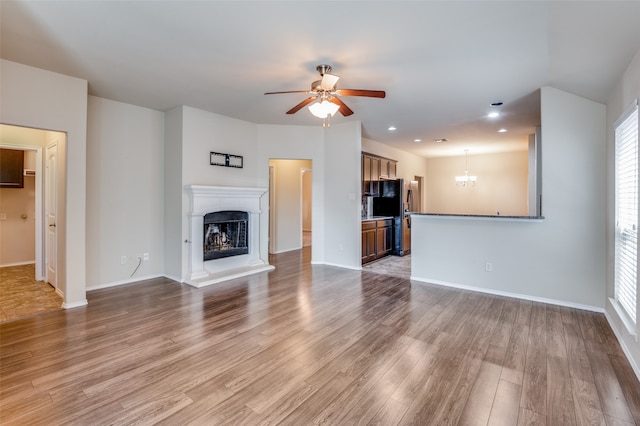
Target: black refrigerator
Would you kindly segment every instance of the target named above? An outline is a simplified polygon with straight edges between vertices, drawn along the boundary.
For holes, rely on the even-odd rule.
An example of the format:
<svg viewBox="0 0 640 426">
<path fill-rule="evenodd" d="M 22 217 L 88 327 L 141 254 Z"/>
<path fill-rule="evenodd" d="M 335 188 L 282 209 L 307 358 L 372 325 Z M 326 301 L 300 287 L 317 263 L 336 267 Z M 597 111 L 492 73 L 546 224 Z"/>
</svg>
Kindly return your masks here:
<svg viewBox="0 0 640 426">
<path fill-rule="evenodd" d="M 410 212 L 414 211 L 413 207 L 413 192 L 415 189 L 412 182 L 406 184 L 402 178 L 395 180 L 384 180 L 380 182 L 380 196 L 373 198 L 373 216 L 393 216 L 394 220 L 394 245 L 393 254 L 402 256 L 410 253 L 411 245 L 411 223 Z"/>
</svg>

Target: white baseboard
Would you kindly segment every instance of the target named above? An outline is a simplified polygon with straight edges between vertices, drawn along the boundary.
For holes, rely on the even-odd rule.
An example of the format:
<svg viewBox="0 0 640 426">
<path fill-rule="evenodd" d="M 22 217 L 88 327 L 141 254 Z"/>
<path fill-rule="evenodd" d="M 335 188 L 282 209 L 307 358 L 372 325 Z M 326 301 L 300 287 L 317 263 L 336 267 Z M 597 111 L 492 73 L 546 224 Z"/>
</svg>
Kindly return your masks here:
<svg viewBox="0 0 640 426">
<path fill-rule="evenodd" d="M 169 279 L 178 283 L 181 284 L 185 283 L 185 279 L 183 278 L 176 277 L 171 275 L 164 274 L 163 277 Z"/>
<path fill-rule="evenodd" d="M 326 262 L 317 262 L 311 261 L 311 264 L 323 265 L 336 267 L 346 269 L 358 271 L 359 271 L 363 270 L 361 266 L 357 267 L 352 267 L 352 266 L 334 263 Z"/>
<path fill-rule="evenodd" d="M 605 312 L 603 307 L 599 307 L 574 303 L 565 301 L 534 296 L 524 294 L 507 292 L 479 287 L 465 285 L 437 280 L 427 279 L 419 277 L 411 276 L 411 280 L 425 283 L 473 291 L 495 295 L 525 300 L 538 302 L 567 307 L 601 313 Z"/>
<path fill-rule="evenodd" d="M 9 263 L 0 265 L 0 268 L 6 267 L 19 266 L 26 265 L 35 264 L 35 260 L 31 260 L 33 261 L 28 261 Z"/>
<path fill-rule="evenodd" d="M 604 314 L 620 345 L 635 374 L 640 382 L 640 369 L 638 365 L 632 355 L 622 336 L 623 336 L 621 330 L 618 330 L 616 323 L 611 317 L 608 311 L 605 309 Z"/>
<path fill-rule="evenodd" d="M 64 303 L 62 304 L 62 308 L 67 309 L 71 309 L 88 305 L 88 303 L 87 299 L 82 300 L 84 301 L 80 301 L 72 303 Z"/>
<path fill-rule="evenodd" d="M 107 288 L 134 283 L 145 280 L 163 277 L 165 276 L 161 274 L 155 274 L 151 275 L 131 278 L 126 280 L 122 280 L 88 286 L 86 287 L 86 291 L 90 291 L 95 290 Z"/>
<path fill-rule="evenodd" d="M 295 251 L 300 250 L 304 247 L 301 246 L 300 247 L 292 248 L 281 250 L 274 252 L 270 252 L 270 254 L 280 254 Z"/>
</svg>

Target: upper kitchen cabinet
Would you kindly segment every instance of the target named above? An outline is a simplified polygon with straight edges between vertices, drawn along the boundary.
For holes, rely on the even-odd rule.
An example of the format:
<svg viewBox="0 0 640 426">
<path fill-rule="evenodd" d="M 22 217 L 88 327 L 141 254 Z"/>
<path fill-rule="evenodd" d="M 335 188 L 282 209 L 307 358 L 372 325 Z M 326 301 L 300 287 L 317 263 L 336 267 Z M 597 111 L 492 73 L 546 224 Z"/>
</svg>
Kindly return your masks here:
<svg viewBox="0 0 640 426">
<path fill-rule="evenodd" d="M 16 149 L 0 149 L 0 188 L 24 188 L 24 151 Z"/>
<path fill-rule="evenodd" d="M 380 179 L 396 179 L 396 166 L 397 162 L 394 160 L 384 158 L 380 158 L 380 173 L 379 175 Z"/>
<path fill-rule="evenodd" d="M 397 161 L 390 159 L 363 152 L 362 155 L 362 195 L 369 196 L 379 196 L 380 181 L 383 180 L 396 179 L 397 175 Z"/>
<path fill-rule="evenodd" d="M 379 196 L 380 167 L 380 160 L 378 157 L 363 153 L 362 156 L 362 194 L 369 196 Z"/>
</svg>

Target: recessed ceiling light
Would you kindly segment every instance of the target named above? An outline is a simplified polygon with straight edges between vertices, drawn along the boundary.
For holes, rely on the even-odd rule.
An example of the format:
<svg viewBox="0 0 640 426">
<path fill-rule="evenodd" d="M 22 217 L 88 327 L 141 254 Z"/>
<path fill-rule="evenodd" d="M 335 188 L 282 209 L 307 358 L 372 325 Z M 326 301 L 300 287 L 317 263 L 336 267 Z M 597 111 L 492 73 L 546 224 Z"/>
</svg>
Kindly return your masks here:
<svg viewBox="0 0 640 426">
<path fill-rule="evenodd" d="M 507 131 L 507 129 L 503 128 L 502 128 L 497 131 L 500 133 L 508 132 Z"/>
<path fill-rule="evenodd" d="M 490 104 L 491 106 L 495 107 L 503 105 L 503 102 L 497 101 L 499 102 L 494 102 Z"/>
<path fill-rule="evenodd" d="M 434 142 L 439 143 L 449 142 L 448 141 L 448 139 L 444 138 L 438 138 L 434 139 Z"/>
<path fill-rule="evenodd" d="M 393 131 L 397 129 L 395 126 L 389 126 L 388 129 L 389 131 Z"/>
<path fill-rule="evenodd" d="M 494 118 L 499 117 L 500 113 L 496 111 L 494 111 L 487 114 L 488 119 L 489 118 Z"/>
<path fill-rule="evenodd" d="M 423 141 L 420 139 L 415 139 L 412 141 L 418 143 L 421 142 Z"/>
</svg>

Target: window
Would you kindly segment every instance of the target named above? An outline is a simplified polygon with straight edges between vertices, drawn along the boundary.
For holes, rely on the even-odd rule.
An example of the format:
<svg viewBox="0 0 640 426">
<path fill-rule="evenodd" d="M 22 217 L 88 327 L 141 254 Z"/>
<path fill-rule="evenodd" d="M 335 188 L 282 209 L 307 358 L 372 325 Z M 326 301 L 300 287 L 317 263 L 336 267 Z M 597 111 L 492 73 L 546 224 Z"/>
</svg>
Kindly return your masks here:
<svg viewBox="0 0 640 426">
<path fill-rule="evenodd" d="M 615 133 L 615 219 L 616 223 L 615 236 L 615 300 L 622 309 L 625 322 L 631 322 L 628 326 L 631 332 L 635 334 L 637 298 L 637 272 L 638 198 L 638 104 L 637 99 L 632 106 L 622 115 L 614 125 Z"/>
</svg>

